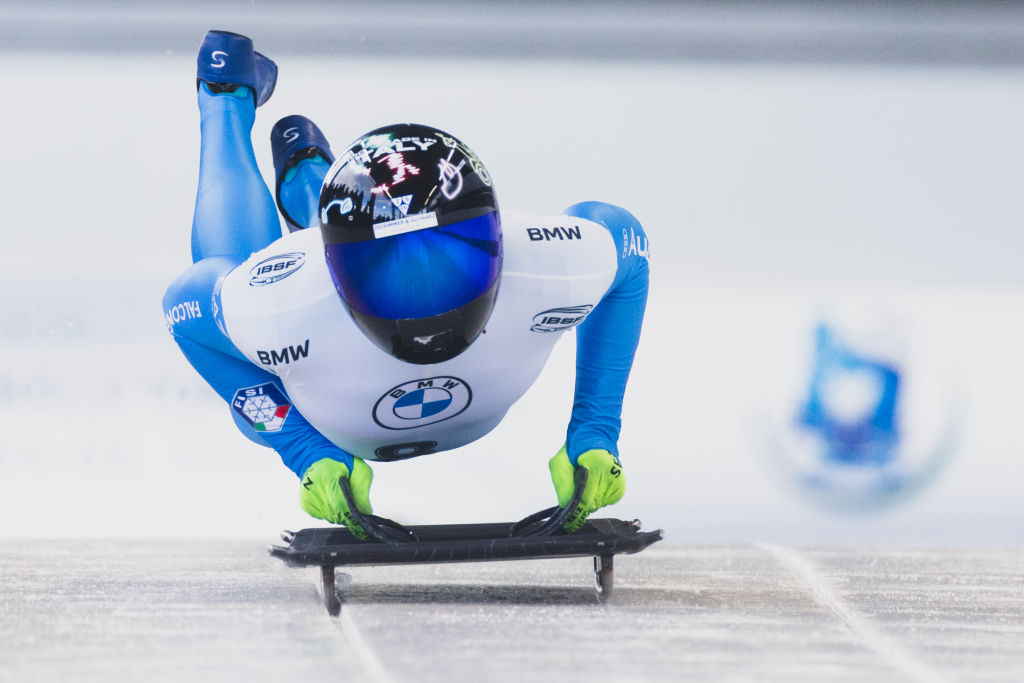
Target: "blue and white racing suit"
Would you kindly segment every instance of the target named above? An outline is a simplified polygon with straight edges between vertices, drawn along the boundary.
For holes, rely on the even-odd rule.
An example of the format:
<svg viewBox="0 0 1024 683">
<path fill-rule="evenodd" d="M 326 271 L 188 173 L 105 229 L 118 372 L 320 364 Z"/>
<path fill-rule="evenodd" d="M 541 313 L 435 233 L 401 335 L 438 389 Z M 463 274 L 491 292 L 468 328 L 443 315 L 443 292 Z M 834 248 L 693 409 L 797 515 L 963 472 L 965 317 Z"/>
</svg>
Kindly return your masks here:
<svg viewBox="0 0 1024 683">
<path fill-rule="evenodd" d="M 203 85 L 199 91 L 202 142 L 199 184 L 192 234 L 193 265 L 170 285 L 163 301 L 168 329 L 191 364 L 229 405 L 236 424 L 247 437 L 277 451 L 287 467 L 300 476 L 315 461 L 329 457 L 352 467 L 352 458 L 389 461 L 452 449 L 472 442 L 490 432 L 539 375 L 556 341 L 569 330 L 577 330 L 576 391 L 565 440 L 571 463 L 588 449 L 603 448 L 616 455 L 623 395 L 640 334 L 648 287 L 648 240 L 636 219 L 623 209 L 596 201 L 570 206 L 563 215 L 547 217 L 501 211 L 504 251 L 499 297 L 484 332 L 457 358 L 431 365 L 413 365 L 392 357 L 365 337 L 352 320 L 330 280 L 319 230 L 304 229 L 282 236 L 277 209 L 257 167 L 250 137 L 255 111 L 252 98 L 210 94 Z M 288 196 L 307 198 L 287 211 L 302 225 L 312 224 L 325 164 L 312 165 L 292 177 Z"/>
</svg>

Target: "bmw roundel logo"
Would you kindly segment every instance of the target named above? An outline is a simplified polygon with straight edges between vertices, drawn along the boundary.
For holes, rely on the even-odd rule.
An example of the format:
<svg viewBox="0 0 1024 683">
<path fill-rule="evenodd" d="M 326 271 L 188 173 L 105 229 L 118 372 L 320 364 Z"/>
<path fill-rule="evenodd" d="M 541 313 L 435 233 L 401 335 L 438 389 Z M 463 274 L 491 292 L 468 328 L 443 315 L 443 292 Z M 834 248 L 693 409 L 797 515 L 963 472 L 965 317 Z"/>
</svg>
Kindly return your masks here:
<svg viewBox="0 0 1024 683">
<path fill-rule="evenodd" d="M 448 376 L 441 376 L 426 379 L 409 381 L 392 388 L 379 399 L 373 408 L 373 419 L 379 425 L 387 429 L 398 430 L 411 429 L 443 421 L 462 413 L 469 405 L 472 399 L 472 392 L 466 383 L 460 379 Z"/>
</svg>

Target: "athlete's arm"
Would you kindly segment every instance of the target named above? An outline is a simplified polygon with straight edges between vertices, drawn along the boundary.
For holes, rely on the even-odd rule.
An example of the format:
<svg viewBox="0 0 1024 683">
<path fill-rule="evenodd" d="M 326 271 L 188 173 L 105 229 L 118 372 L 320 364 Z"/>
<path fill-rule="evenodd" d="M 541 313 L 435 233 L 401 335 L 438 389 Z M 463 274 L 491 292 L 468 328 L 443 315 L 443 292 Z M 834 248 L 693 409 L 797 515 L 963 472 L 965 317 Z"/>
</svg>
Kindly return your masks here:
<svg viewBox="0 0 1024 683">
<path fill-rule="evenodd" d="M 584 202 L 568 208 L 566 214 L 589 220 L 604 226 L 613 237 L 617 252 L 617 272 L 609 290 L 583 323 L 577 327 L 576 383 L 573 408 L 567 432 L 566 449 L 569 461 L 575 466 L 582 454 L 592 450 L 604 450 L 617 457 L 623 396 L 640 335 L 647 297 L 649 243 L 640 223 L 628 212 L 616 206 L 599 202 Z"/>
<path fill-rule="evenodd" d="M 173 337 L 190 363 L 220 396 L 229 403 L 233 419 L 243 434 L 255 442 L 274 449 L 287 467 L 300 477 L 300 504 L 310 515 L 338 524 L 344 524 L 360 538 L 366 535 L 352 517 L 339 485 L 339 477 L 349 477 L 359 510 L 367 514 L 373 511 L 368 499 L 373 474 L 368 466 L 325 438 L 294 408 L 283 387 L 272 374 L 256 366 L 243 356 L 224 332 L 219 293 L 219 282 L 235 267 L 234 260 L 226 257 L 211 257 L 195 264 L 172 284 L 165 296 L 164 303 L 166 320 Z"/>
<path fill-rule="evenodd" d="M 219 292 L 219 281 L 235 267 L 234 260 L 226 257 L 213 257 L 196 263 L 172 283 L 164 297 L 165 318 L 174 339 L 188 360 L 210 386 L 230 405 L 233 419 L 243 434 L 255 442 L 277 451 L 285 465 L 300 477 L 317 460 L 328 458 L 344 463 L 350 472 L 354 469 L 353 457 L 320 434 L 294 407 L 275 376 L 250 362 L 232 343 L 223 330 Z"/>
</svg>

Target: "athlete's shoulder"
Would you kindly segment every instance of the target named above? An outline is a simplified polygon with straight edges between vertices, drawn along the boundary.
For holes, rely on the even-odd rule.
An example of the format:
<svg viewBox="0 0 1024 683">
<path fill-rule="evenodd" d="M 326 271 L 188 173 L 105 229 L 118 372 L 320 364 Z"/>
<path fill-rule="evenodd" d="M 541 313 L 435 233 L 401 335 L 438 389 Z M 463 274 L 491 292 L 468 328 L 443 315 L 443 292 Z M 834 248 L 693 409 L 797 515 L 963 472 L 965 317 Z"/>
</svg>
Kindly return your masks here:
<svg viewBox="0 0 1024 683">
<path fill-rule="evenodd" d="M 583 218 L 602 225 L 610 233 L 621 253 L 625 256 L 633 254 L 645 259 L 649 257 L 650 244 L 646 234 L 640 222 L 632 213 L 621 207 L 609 203 L 594 201 L 586 201 L 571 206 L 564 212 L 568 215 Z"/>
<path fill-rule="evenodd" d="M 337 294 L 326 263 L 323 245 L 319 230 L 305 229 L 287 235 L 251 256 L 226 277 L 220 289 L 221 304 L 226 332 L 242 354 L 252 362 L 280 376 L 282 370 L 274 361 L 279 353 L 284 359 L 287 352 L 295 360 L 306 357 L 326 338 L 337 332 L 337 325 L 352 324 Z M 285 370 L 290 372 L 292 368 L 286 361 Z"/>
<path fill-rule="evenodd" d="M 288 234 L 253 254 L 225 277 L 221 292 L 227 316 L 243 315 L 247 317 L 273 315 L 308 302 L 311 297 L 321 296 L 326 285 L 330 286 L 330 279 L 323 253 L 323 244 L 318 230 L 306 229 Z"/>
<path fill-rule="evenodd" d="M 589 201 L 576 204 L 566 209 L 566 214 L 591 221 L 604 227 L 614 242 L 617 265 L 615 281 L 616 286 L 628 278 L 639 277 L 646 281 L 650 255 L 650 242 L 641 224 L 633 214 L 621 207 L 603 202 Z"/>
<path fill-rule="evenodd" d="M 295 277 L 308 260 L 323 261 L 319 232 L 306 230 L 286 235 L 241 262 L 237 257 L 220 256 L 210 257 L 196 262 L 170 284 L 164 296 L 164 315 L 168 328 L 174 334 L 239 357 L 243 357 L 230 324 L 232 317 L 260 318 L 274 314 L 302 299 L 294 289 L 286 292 L 287 287 L 265 287 L 294 277 L 292 284 L 300 282 L 302 277 Z M 312 259 L 307 258 L 307 251 L 313 255 Z"/>
<path fill-rule="evenodd" d="M 602 226 L 588 219 L 568 215 L 544 216 L 511 211 L 502 211 L 502 231 L 504 243 L 504 274 L 561 277 L 613 272 L 616 268 L 614 240 Z"/>
</svg>

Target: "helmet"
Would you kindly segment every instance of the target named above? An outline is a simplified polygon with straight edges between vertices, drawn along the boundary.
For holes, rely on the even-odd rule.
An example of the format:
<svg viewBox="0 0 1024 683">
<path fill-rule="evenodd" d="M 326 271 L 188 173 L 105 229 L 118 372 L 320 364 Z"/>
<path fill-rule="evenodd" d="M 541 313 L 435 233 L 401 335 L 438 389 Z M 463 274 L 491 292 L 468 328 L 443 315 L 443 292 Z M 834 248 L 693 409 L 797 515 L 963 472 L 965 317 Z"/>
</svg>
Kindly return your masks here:
<svg viewBox="0 0 1024 683">
<path fill-rule="evenodd" d="M 332 165 L 324 180 L 319 201 L 319 215 L 327 262 L 336 289 L 358 327 L 379 347 L 403 361 L 418 364 L 436 363 L 451 359 L 466 349 L 481 333 L 493 309 L 499 287 L 502 257 L 500 219 L 490 176 L 475 154 L 458 139 L 432 127 L 415 124 L 395 124 L 371 131 L 354 142 Z"/>
</svg>

